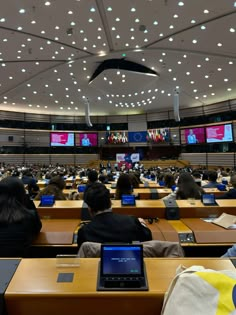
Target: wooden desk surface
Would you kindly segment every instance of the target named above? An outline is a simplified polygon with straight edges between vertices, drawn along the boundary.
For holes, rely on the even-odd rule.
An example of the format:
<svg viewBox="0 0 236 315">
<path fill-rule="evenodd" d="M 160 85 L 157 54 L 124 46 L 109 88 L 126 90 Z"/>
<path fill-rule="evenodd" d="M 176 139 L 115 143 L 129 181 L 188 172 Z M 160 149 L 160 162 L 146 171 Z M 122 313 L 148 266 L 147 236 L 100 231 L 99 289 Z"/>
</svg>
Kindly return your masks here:
<svg viewBox="0 0 236 315">
<path fill-rule="evenodd" d="M 141 315 L 145 314 L 152 315 L 156 315 L 160 314 L 163 301 L 164 295 L 169 285 L 175 274 L 176 268 L 181 264 L 187 267 L 194 265 L 201 265 L 207 268 L 219 270 L 226 269 L 235 270 L 235 268 L 229 259 L 185 259 L 146 258 L 145 260 L 149 285 L 149 291 L 139 292 L 132 291 L 116 292 L 97 292 L 96 287 L 98 264 L 99 259 L 93 258 L 80 259 L 80 267 L 56 268 L 56 259 L 22 259 L 5 293 L 5 298 L 8 315 L 50 315 L 55 314 L 59 315 L 72 314 L 77 314 L 78 310 L 82 311 L 87 315 L 110 315 L 112 311 L 112 315 Z M 73 273 L 73 282 L 57 282 L 58 273 Z"/>
<path fill-rule="evenodd" d="M 182 222 L 190 228 L 193 232 L 195 236 L 196 241 L 198 244 L 205 243 L 209 244 L 210 243 L 214 244 L 225 243 L 233 244 L 236 243 L 236 234 L 235 230 L 228 230 L 221 227 L 212 223 L 206 222 L 198 218 L 188 218 L 184 219 L 181 219 Z"/>
<path fill-rule="evenodd" d="M 180 216 L 182 218 L 200 218 L 207 217 L 212 215 L 217 216 L 221 215 L 224 212 L 235 215 L 236 213 L 236 200 L 217 200 L 219 206 L 204 206 L 200 200 L 194 200 L 193 202 L 188 200 L 177 200 L 176 202 L 179 208 Z M 119 213 L 125 214 L 132 215 L 145 218 L 152 217 L 165 218 L 165 206 L 163 200 L 136 200 L 136 206 L 122 206 L 120 200 L 112 200 L 112 207 L 114 212 Z M 38 207 L 40 201 L 34 201 L 35 204 L 42 219 L 43 218 L 47 218 L 60 219 L 64 218 L 69 219 L 81 219 L 81 211 L 83 203 L 83 200 L 59 200 L 55 202 L 54 207 Z"/>
<path fill-rule="evenodd" d="M 33 243 L 33 245 L 71 245 L 73 244 L 74 234 L 81 220 L 75 219 L 42 219 L 42 229 Z"/>
</svg>

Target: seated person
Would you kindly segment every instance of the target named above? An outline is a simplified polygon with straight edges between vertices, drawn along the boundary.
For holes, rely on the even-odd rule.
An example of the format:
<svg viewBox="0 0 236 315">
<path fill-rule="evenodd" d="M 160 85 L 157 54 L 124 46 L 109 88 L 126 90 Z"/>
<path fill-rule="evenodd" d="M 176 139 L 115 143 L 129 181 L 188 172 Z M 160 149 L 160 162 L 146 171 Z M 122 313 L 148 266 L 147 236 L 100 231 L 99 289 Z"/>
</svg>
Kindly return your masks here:
<svg viewBox="0 0 236 315">
<path fill-rule="evenodd" d="M 92 185 L 98 181 L 98 174 L 96 170 L 90 170 L 88 173 L 88 179 L 84 192 L 83 196 L 83 200 L 85 200 L 85 197 L 88 190 Z"/>
<path fill-rule="evenodd" d="M 165 173 L 164 175 L 164 179 L 165 187 L 167 188 L 171 188 L 176 185 L 174 175 L 173 175 L 170 173 Z"/>
<path fill-rule="evenodd" d="M 221 257 L 236 257 L 236 244 L 234 245 L 230 248 L 227 250 L 227 252 Z"/>
<path fill-rule="evenodd" d="M 224 194 L 215 198 L 220 199 L 236 199 L 236 175 L 232 175 L 230 181 L 231 184 L 233 188 L 232 188 Z"/>
<path fill-rule="evenodd" d="M 124 173 L 120 174 L 119 178 L 118 178 L 116 186 L 115 199 L 120 200 L 122 195 L 124 194 L 128 194 L 128 195 L 132 194 L 133 189 L 130 177 L 128 174 Z"/>
<path fill-rule="evenodd" d="M 0 182 L 0 249 L 1 247 L 0 256 L 3 257 L 25 257 L 28 255 L 28 251 L 34 239 L 39 232 L 42 226 L 39 216 L 33 202 L 29 198 L 25 191 L 24 186 L 21 180 L 15 177 L 7 177 Z"/>
<path fill-rule="evenodd" d="M 152 239 L 151 231 L 148 229 L 143 219 L 134 217 L 133 216 L 117 214 L 112 212 L 110 196 L 109 190 L 101 183 L 96 183 L 91 186 L 87 192 L 85 202 L 87 203 L 89 212 L 92 217 L 92 221 L 79 229 L 77 242 L 79 247 L 83 242 L 88 241 L 101 243 L 112 242 L 119 242 L 130 243 L 133 241 L 147 241 Z"/>
<path fill-rule="evenodd" d="M 82 139 L 82 146 L 91 146 L 91 144 L 90 140 L 87 135 L 88 134 L 84 134 L 84 137 Z"/>
<path fill-rule="evenodd" d="M 65 200 L 67 199 L 65 195 L 63 194 L 63 190 L 65 187 L 65 182 L 63 178 L 59 175 L 58 175 L 51 178 L 48 185 L 43 189 L 39 192 L 35 198 L 35 200 L 40 200 L 42 195 L 53 195 L 55 198 L 55 200 Z"/>
<path fill-rule="evenodd" d="M 37 181 L 33 176 L 30 170 L 28 169 L 27 169 L 23 171 L 22 177 L 21 179 L 24 185 L 27 186 L 28 194 L 29 192 L 30 197 L 34 198 L 38 193 L 39 191 L 39 186 L 37 185 Z"/>
<path fill-rule="evenodd" d="M 218 184 L 217 179 L 218 175 L 216 171 L 209 171 L 208 174 L 208 180 L 209 182 L 205 185 L 202 186 L 202 188 L 217 188 L 217 187 L 219 183 Z"/>
<path fill-rule="evenodd" d="M 180 174 L 178 181 L 176 190 L 172 193 L 161 199 L 164 200 L 178 200 L 176 199 L 185 200 L 189 198 L 200 199 L 201 199 L 201 195 L 205 192 L 204 191 L 201 187 L 196 184 L 193 178 L 190 173 L 184 172 Z"/>
</svg>

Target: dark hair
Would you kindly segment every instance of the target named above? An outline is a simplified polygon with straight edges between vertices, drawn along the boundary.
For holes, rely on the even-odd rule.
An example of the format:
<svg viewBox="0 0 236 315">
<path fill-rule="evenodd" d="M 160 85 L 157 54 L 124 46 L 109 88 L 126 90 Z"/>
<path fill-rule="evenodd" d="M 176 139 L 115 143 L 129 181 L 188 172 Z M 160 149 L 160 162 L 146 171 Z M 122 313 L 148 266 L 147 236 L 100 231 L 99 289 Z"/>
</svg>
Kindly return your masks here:
<svg viewBox="0 0 236 315">
<path fill-rule="evenodd" d="M 31 216 L 26 206 L 27 202 L 25 201 L 27 196 L 25 191 L 23 182 L 19 178 L 15 177 L 8 177 L 0 181 L 0 223 L 9 223 L 18 222 L 22 220 L 26 217 Z"/>
<path fill-rule="evenodd" d="M 134 173 L 129 173 L 130 180 L 131 182 L 132 188 L 139 188 L 139 181 L 137 177 Z"/>
<path fill-rule="evenodd" d="M 106 186 L 100 183 L 94 183 L 87 191 L 86 193 L 85 200 L 84 200 L 91 209 L 93 213 L 94 212 L 103 211 L 108 209 L 111 208 L 110 192 L 106 187 Z"/>
<path fill-rule="evenodd" d="M 49 185 L 53 185 L 57 186 L 60 190 L 63 190 L 64 189 L 66 185 L 64 179 L 59 175 L 52 177 L 49 182 Z"/>
<path fill-rule="evenodd" d="M 212 182 L 215 182 L 217 179 L 217 172 L 215 171 L 209 171 L 208 174 L 208 180 Z"/>
<path fill-rule="evenodd" d="M 93 170 L 91 170 L 90 172 L 89 170 L 88 176 L 88 180 L 91 182 L 96 182 L 98 179 L 98 175 L 97 171 Z"/>
<path fill-rule="evenodd" d="M 178 182 L 178 189 L 176 195 L 176 199 L 185 199 L 190 198 L 201 199 L 201 196 L 204 191 L 201 187 L 196 184 L 193 177 L 192 177 L 190 173 L 185 172 L 180 174 Z"/>
<path fill-rule="evenodd" d="M 124 194 L 132 194 L 132 186 L 130 178 L 131 177 L 127 174 L 123 173 L 119 176 L 116 187 L 116 191 L 115 198 L 117 199 L 121 199 L 121 196 Z"/>
<path fill-rule="evenodd" d="M 170 188 L 175 185 L 175 180 L 174 175 L 173 175 L 170 173 L 166 173 L 164 176 L 165 187 Z"/>
</svg>

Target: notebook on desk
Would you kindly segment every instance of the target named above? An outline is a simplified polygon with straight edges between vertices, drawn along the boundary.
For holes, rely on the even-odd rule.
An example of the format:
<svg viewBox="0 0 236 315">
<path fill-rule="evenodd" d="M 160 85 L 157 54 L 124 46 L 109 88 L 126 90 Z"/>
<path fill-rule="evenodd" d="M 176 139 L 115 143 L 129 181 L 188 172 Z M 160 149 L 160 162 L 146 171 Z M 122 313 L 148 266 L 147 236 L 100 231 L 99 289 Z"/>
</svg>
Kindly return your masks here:
<svg viewBox="0 0 236 315">
<path fill-rule="evenodd" d="M 225 228 L 226 229 L 236 229 L 236 216 L 223 213 L 221 216 L 213 220 L 212 222 L 215 224 Z"/>
<path fill-rule="evenodd" d="M 218 206 L 218 205 L 215 200 L 215 196 L 212 192 L 211 194 L 202 194 L 202 203 L 206 206 Z"/>
<path fill-rule="evenodd" d="M 98 272 L 97 291 L 148 291 L 148 285 L 144 262 L 143 257 L 143 249 L 142 244 L 131 244 L 127 245 L 115 244 L 101 244 L 101 259 L 99 265 Z"/>
</svg>

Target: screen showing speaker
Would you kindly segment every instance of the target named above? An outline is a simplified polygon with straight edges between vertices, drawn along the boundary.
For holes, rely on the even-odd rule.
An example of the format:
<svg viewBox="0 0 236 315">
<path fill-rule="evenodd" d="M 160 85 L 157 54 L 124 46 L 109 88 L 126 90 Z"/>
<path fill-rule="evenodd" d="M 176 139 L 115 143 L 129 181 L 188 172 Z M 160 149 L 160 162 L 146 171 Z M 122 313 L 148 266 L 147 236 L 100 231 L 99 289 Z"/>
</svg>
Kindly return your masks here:
<svg viewBox="0 0 236 315">
<path fill-rule="evenodd" d="M 219 142 L 217 143 L 224 142 L 232 142 L 233 140 L 233 134 L 232 125 L 230 122 L 229 124 L 225 124 L 210 126 L 206 127 L 206 142 L 209 143 L 214 143 Z"/>
<path fill-rule="evenodd" d="M 184 141 L 182 141 L 182 143 L 187 144 L 196 144 L 205 143 L 205 128 L 201 127 L 197 127 L 199 128 L 192 128 L 184 129 L 183 131 Z"/>
<path fill-rule="evenodd" d="M 75 136 L 76 142 L 76 146 L 89 147 L 93 147 L 98 145 L 98 133 L 76 133 Z"/>
<path fill-rule="evenodd" d="M 152 143 L 157 143 L 155 144 L 162 143 L 168 143 L 170 140 L 170 132 L 169 128 L 161 128 L 157 129 L 148 129 L 147 132 L 147 142 Z"/>
<path fill-rule="evenodd" d="M 74 146 L 74 133 L 60 132 L 52 132 L 50 135 L 50 145 L 53 146 L 63 146 L 67 147 Z"/>
</svg>

